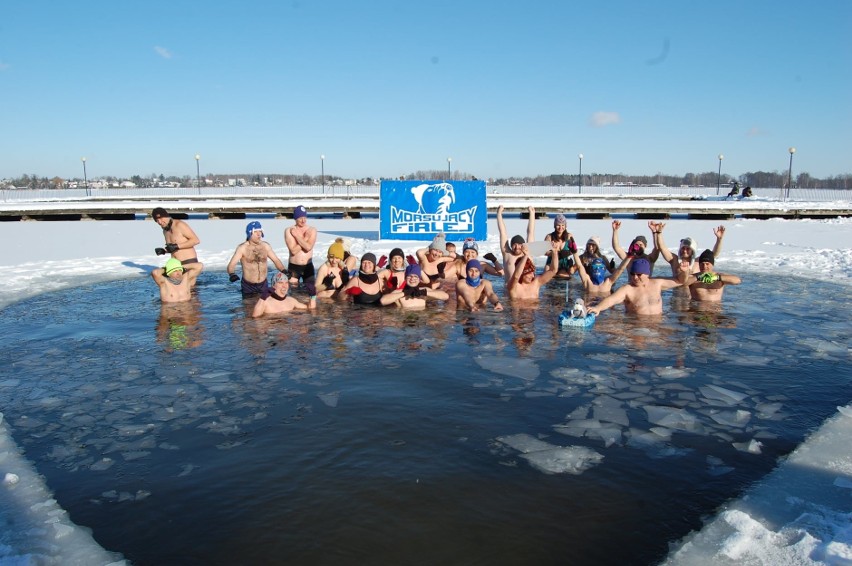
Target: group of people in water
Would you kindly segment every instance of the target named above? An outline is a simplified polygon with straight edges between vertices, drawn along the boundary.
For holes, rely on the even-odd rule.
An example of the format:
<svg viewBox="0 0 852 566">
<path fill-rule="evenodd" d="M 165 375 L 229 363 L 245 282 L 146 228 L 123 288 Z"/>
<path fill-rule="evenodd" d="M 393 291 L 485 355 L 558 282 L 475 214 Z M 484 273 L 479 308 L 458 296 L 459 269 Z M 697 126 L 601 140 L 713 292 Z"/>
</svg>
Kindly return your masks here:
<svg viewBox="0 0 852 566">
<path fill-rule="evenodd" d="M 651 248 L 645 235 L 637 235 L 625 251 L 620 242 L 620 220 L 612 221 L 612 249 L 617 257 L 608 259 L 602 252 L 600 238 L 592 235 L 581 249 L 568 229 L 565 215 L 556 215 L 553 230 L 540 242 L 535 242 L 536 211 L 530 206 L 526 237 L 517 234 L 509 238 L 503 218 L 503 205 L 497 211 L 501 259 L 488 252 L 480 260 L 478 243 L 470 237 L 464 240 L 460 254 L 454 242 L 447 242 L 444 233 L 437 234 L 428 246 L 408 255 L 400 248 L 394 248 L 387 257 L 368 252 L 358 258 L 350 253 L 346 240 L 338 237 L 327 249 L 325 261 L 316 269 L 313 260 L 318 230 L 309 225 L 305 206 L 297 206 L 293 213 L 294 224 L 285 230 L 284 238 L 289 256 L 286 267 L 265 238 L 261 222 L 253 221 L 246 226 L 246 240 L 238 245 L 225 270 L 231 282 L 239 282 L 242 296 L 255 301 L 251 314 L 255 317 L 301 309 L 316 309 L 318 301 L 347 300 L 359 305 L 390 306 L 406 309 L 421 309 L 431 302 L 449 300 L 454 294 L 457 307 L 474 311 L 490 306 L 496 311 L 504 310 L 502 301 L 487 276 L 504 278 L 506 295 L 510 301 L 537 301 L 542 288 L 555 279 L 566 280 L 577 276 L 582 284 L 588 313 L 597 314 L 622 303 L 629 314 L 648 315 L 662 314 L 662 291 L 679 287 L 687 288 L 693 301 L 721 302 L 725 286 L 742 283 L 737 275 L 715 272 L 715 261 L 721 251 L 725 226 L 714 228 L 715 246 L 700 253 L 693 237 L 682 238 L 675 254 L 666 245 L 663 238 L 665 223 L 650 221 Z M 166 246 L 154 250 L 159 255 L 171 254 L 164 267 L 151 271 L 164 303 L 188 301 L 202 267 L 194 248 L 201 242 L 189 225 L 159 207 L 152 210 L 152 217 L 162 229 Z M 651 277 L 660 256 L 669 264 L 671 275 Z M 543 253 L 547 257 L 543 272 L 538 273 L 534 256 Z M 304 290 L 307 300 L 300 300 L 290 293 L 294 286 Z M 616 287 L 616 282 L 626 271 L 627 283 Z M 269 262 L 278 270 L 269 282 Z"/>
</svg>

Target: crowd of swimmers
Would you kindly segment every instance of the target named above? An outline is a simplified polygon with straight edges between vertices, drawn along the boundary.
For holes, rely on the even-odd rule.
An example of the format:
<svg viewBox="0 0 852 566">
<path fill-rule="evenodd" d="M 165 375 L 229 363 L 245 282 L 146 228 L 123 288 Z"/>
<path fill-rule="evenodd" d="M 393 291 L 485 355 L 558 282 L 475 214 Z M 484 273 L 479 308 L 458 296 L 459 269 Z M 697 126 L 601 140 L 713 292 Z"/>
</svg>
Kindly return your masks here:
<svg viewBox="0 0 852 566">
<path fill-rule="evenodd" d="M 430 303 L 448 301 L 454 295 L 457 308 L 475 311 L 490 306 L 496 311 L 503 310 L 503 302 L 488 277 L 503 277 L 508 301 L 537 301 L 542 288 L 551 281 L 577 278 L 581 282 L 588 313 L 598 314 L 621 303 L 629 314 L 650 315 L 662 314 L 662 291 L 684 286 L 694 301 L 721 302 L 725 285 L 739 285 L 739 276 L 715 271 L 715 262 L 721 252 L 725 226 L 714 228 L 715 245 L 699 254 L 695 237 L 682 237 L 675 253 L 663 242 L 665 223 L 649 221 L 651 243 L 645 235 L 636 235 L 625 250 L 620 242 L 620 220 L 612 221 L 612 249 L 616 256 L 608 259 L 602 251 L 600 236 L 591 236 L 581 248 L 568 228 L 564 214 L 555 215 L 553 231 L 534 247 L 536 211 L 530 206 L 526 237 L 517 234 L 509 238 L 503 218 L 503 205 L 496 210 L 501 258 L 487 252 L 480 260 L 478 243 L 469 237 L 461 243 L 461 251 L 441 233 L 428 246 L 408 255 L 400 247 L 379 258 L 369 251 L 358 258 L 351 254 L 346 240 L 338 238 L 327 248 L 324 262 L 316 269 L 313 262 L 318 230 L 308 224 L 308 211 L 300 205 L 293 210 L 293 224 L 283 232 L 289 260 L 286 266 L 265 239 L 261 222 L 253 221 L 246 226 L 245 241 L 238 245 L 225 270 L 231 282 L 239 284 L 243 297 L 255 301 L 252 311 L 254 317 L 303 309 L 315 309 L 321 301 L 349 301 L 360 305 L 387 306 L 406 309 L 422 309 Z M 164 267 L 151 271 L 163 303 L 186 302 L 203 268 L 194 249 L 201 242 L 189 225 L 158 206 L 151 214 L 162 230 L 166 246 L 154 249 L 157 255 L 171 255 Z M 537 271 L 533 248 L 545 252 L 546 262 L 542 273 Z M 651 276 L 661 256 L 670 267 L 665 276 Z M 292 288 L 303 290 L 307 300 L 300 300 L 291 293 Z M 618 279 L 627 272 L 627 283 L 617 286 Z M 269 263 L 278 271 L 269 278 Z"/>
</svg>

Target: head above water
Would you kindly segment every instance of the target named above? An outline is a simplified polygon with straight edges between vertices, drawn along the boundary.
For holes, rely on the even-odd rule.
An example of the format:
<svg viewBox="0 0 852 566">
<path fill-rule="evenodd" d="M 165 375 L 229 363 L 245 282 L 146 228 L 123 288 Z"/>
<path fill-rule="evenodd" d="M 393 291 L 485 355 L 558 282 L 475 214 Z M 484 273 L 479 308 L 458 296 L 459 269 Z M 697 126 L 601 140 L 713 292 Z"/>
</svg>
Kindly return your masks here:
<svg viewBox="0 0 852 566">
<path fill-rule="evenodd" d="M 333 257 L 341 261 L 344 257 L 344 249 L 342 243 L 336 242 L 329 246 L 328 253 L 329 258 Z"/>
<path fill-rule="evenodd" d="M 407 278 L 415 275 L 418 279 L 422 279 L 422 271 L 419 265 L 413 264 L 408 266 L 405 270 L 405 277 Z"/>
<path fill-rule="evenodd" d="M 554 228 L 558 228 L 560 226 L 564 227 L 567 225 L 567 221 L 565 216 L 561 213 L 556 215 L 554 219 Z"/>
<path fill-rule="evenodd" d="M 253 221 L 248 223 L 246 227 L 246 239 L 247 241 L 251 239 L 253 232 L 258 231 L 262 237 L 264 236 L 261 225 L 259 221 Z"/>
<path fill-rule="evenodd" d="M 463 251 L 470 249 L 476 250 L 478 253 L 478 245 L 475 239 L 471 238 L 467 238 L 464 240 L 463 247 Z"/>
<path fill-rule="evenodd" d="M 375 254 L 370 252 L 364 254 L 361 258 L 361 270 L 363 271 L 365 266 L 363 265 L 366 263 L 371 263 L 372 265 L 370 272 L 375 271 L 375 268 L 377 261 Z"/>
<path fill-rule="evenodd" d="M 171 215 L 162 207 L 154 208 L 151 214 L 153 220 L 158 220 L 161 218 L 167 218 Z"/>
<path fill-rule="evenodd" d="M 272 285 L 273 287 L 280 284 L 284 285 L 288 287 L 290 286 L 288 275 L 283 272 L 277 272 L 272 278 Z"/>
<path fill-rule="evenodd" d="M 446 243 L 445 234 L 442 232 L 435 235 L 429 247 L 430 250 L 435 250 L 443 252 L 446 247 Z"/>
<path fill-rule="evenodd" d="M 182 265 L 181 261 L 175 258 L 170 258 L 166 263 L 164 267 L 164 272 L 166 276 L 171 276 L 174 272 L 179 270 L 180 273 L 183 273 L 184 269 Z"/>
<path fill-rule="evenodd" d="M 516 235 L 511 238 L 510 242 L 510 246 L 513 248 L 516 246 L 520 246 L 526 243 L 524 238 L 520 235 Z"/>
<path fill-rule="evenodd" d="M 711 250 L 705 249 L 701 254 L 698 259 L 698 263 L 710 263 L 711 265 L 715 265 L 715 257 Z"/>
<path fill-rule="evenodd" d="M 644 274 L 650 276 L 651 272 L 651 264 L 647 259 L 643 258 L 639 258 L 632 261 L 630 265 L 630 274 Z"/>
<path fill-rule="evenodd" d="M 684 258 L 688 257 L 694 260 L 697 254 L 697 244 L 695 240 L 690 237 L 686 237 L 680 241 L 680 246 L 678 252 L 679 257 Z"/>
</svg>

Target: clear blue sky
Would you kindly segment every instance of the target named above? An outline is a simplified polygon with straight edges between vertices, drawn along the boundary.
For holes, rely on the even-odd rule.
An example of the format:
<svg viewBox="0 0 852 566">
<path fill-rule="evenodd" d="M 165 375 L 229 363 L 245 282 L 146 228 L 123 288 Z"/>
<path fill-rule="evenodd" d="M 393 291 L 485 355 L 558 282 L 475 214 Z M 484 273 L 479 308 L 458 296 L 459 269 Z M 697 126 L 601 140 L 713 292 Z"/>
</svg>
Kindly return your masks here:
<svg viewBox="0 0 852 566">
<path fill-rule="evenodd" d="M 821 177 L 852 172 L 852 2 L 843 0 L 813 2 L 720 0 L 715 2 L 560 1 L 354 0 L 239 2 L 160 0 L 143 2 L 7 0 L 0 15 L 0 178 L 24 175 L 82 177 L 81 156 L 87 156 L 88 176 L 142 174 L 195 175 L 195 153 L 201 154 L 201 173 L 270 172 L 320 174 L 320 155 L 325 154 L 325 173 L 346 177 L 395 176 L 420 170 L 452 168 L 481 178 L 578 172 L 578 153 L 584 153 L 583 173 L 668 174 L 715 171 L 723 153 L 722 172 L 735 176 L 748 171 L 787 171 L 790 145 L 797 147 L 792 170 Z"/>
</svg>

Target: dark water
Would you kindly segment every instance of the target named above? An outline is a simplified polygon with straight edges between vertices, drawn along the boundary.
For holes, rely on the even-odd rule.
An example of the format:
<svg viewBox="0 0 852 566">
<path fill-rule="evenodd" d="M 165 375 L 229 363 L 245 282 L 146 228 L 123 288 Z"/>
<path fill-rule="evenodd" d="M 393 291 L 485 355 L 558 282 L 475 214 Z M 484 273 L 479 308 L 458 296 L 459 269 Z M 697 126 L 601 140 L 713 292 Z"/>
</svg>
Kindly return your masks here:
<svg viewBox="0 0 852 566">
<path fill-rule="evenodd" d="M 161 308 L 149 280 L 122 281 L 48 294 L 3 310 L 0 405 L 15 437 L 76 523 L 92 528 L 97 542 L 139 564 L 650 564 L 666 556 L 669 542 L 700 526 L 702 518 L 760 478 L 848 398 L 850 333 L 847 290 L 814 282 L 747 275 L 743 286 L 728 288 L 722 308 L 700 311 L 679 293 L 666 295 L 666 313 L 661 320 L 641 320 L 613 310 L 602 315 L 592 331 L 561 330 L 556 322 L 565 300 L 564 283 L 551 284 L 538 307 L 468 313 L 437 309 L 416 313 L 323 304 L 316 314 L 298 313 L 271 320 L 250 320 L 235 287 L 222 284 L 222 274 L 204 274 L 193 303 Z"/>
</svg>

